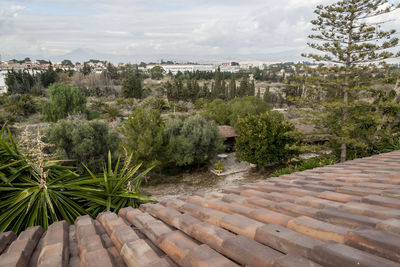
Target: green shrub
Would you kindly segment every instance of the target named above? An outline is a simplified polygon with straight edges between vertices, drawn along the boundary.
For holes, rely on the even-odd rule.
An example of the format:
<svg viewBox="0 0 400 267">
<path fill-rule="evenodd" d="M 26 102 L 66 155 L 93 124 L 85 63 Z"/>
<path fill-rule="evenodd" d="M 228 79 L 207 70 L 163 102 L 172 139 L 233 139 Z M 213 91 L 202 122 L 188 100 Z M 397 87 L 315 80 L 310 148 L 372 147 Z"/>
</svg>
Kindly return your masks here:
<svg viewBox="0 0 400 267">
<path fill-rule="evenodd" d="M 31 74 L 29 71 L 24 70 L 14 71 L 14 69 L 8 71 L 6 76 L 5 79 L 5 84 L 7 85 L 8 91 L 9 93 L 14 94 L 27 94 L 34 93 L 36 87 L 38 82 L 40 83 L 40 75 Z"/>
<path fill-rule="evenodd" d="M 208 102 L 207 103 L 207 99 L 203 98 L 200 98 L 196 99 L 196 100 L 194 104 L 194 108 L 197 110 L 200 110 L 204 108 Z"/>
<path fill-rule="evenodd" d="M 236 98 L 227 103 L 220 99 L 217 99 L 206 105 L 205 111 L 205 115 L 216 122 L 220 125 L 230 125 L 235 126 L 238 120 L 238 118 L 250 115 L 257 115 L 265 112 L 270 109 L 269 105 L 260 99 L 256 97 L 252 96 Z"/>
<path fill-rule="evenodd" d="M 61 119 L 65 119 L 69 115 L 77 113 L 86 113 L 86 98 L 79 87 L 73 87 L 60 83 L 56 83 L 49 87 L 50 101 L 43 106 L 43 110 L 42 112 L 45 120 L 48 121 L 55 122 Z"/>
<path fill-rule="evenodd" d="M 121 113 L 118 107 L 109 105 L 105 105 L 103 109 L 102 119 L 103 118 L 113 121 L 111 120 L 114 120 L 121 115 Z"/>
<path fill-rule="evenodd" d="M 224 171 L 224 169 L 225 169 L 222 161 L 221 160 L 217 161 L 214 165 L 214 168 L 215 170 Z"/>
<path fill-rule="evenodd" d="M 122 82 L 122 87 L 121 92 L 123 97 L 128 98 L 132 98 L 141 99 L 143 95 L 142 83 L 140 75 L 138 71 L 134 71 L 136 72 L 128 72 Z"/>
<path fill-rule="evenodd" d="M 198 166 L 206 162 L 214 156 L 218 152 L 223 149 L 223 140 L 218 131 L 217 125 L 213 121 L 208 121 L 200 115 L 192 115 L 194 116 L 176 118 L 168 120 L 165 127 L 165 139 L 167 143 L 166 149 L 167 151 L 167 159 L 169 160 L 169 164 L 173 164 L 175 166 L 189 166 L 191 165 Z"/>
<path fill-rule="evenodd" d="M 117 98 L 116 101 L 117 105 L 122 108 L 129 109 L 134 109 L 135 107 L 136 102 L 134 98 Z"/>
<path fill-rule="evenodd" d="M 298 143 L 297 137 L 295 131 L 295 127 L 289 122 L 285 121 L 283 115 L 275 111 L 268 112 L 258 115 L 251 115 L 243 118 L 239 118 L 237 125 L 237 135 L 235 148 L 236 150 L 236 156 L 239 160 L 243 160 L 255 164 L 260 167 L 268 164 L 288 160 L 297 155 L 298 151 L 295 145 Z"/>
<path fill-rule="evenodd" d="M 93 110 L 87 110 L 87 120 L 94 120 L 100 118 L 101 114 L 97 111 Z"/>
<path fill-rule="evenodd" d="M 267 112 L 270 108 L 268 104 L 260 99 L 260 98 L 253 96 L 247 96 L 249 97 L 236 98 L 230 101 L 229 104 L 230 113 L 229 118 L 229 124 L 233 126 L 237 125 L 238 118 L 243 117 L 250 115 L 256 115 L 261 114 Z"/>
<path fill-rule="evenodd" d="M 337 159 L 331 156 L 326 156 L 328 157 L 323 157 L 313 158 L 292 163 L 288 166 L 284 168 L 278 170 L 273 173 L 272 176 L 277 177 L 281 175 L 295 173 L 293 172 L 298 172 L 319 167 L 323 167 L 323 166 L 335 164 L 337 161 Z"/>
<path fill-rule="evenodd" d="M 25 94 L 24 95 L 18 94 L 12 94 L 14 95 L 10 95 L 5 98 L 3 103 L 5 111 L 9 113 L 14 116 L 24 117 L 33 114 L 37 111 L 36 105 L 31 95 Z"/>
<path fill-rule="evenodd" d="M 185 102 L 181 101 L 177 102 L 169 102 L 170 110 L 176 112 L 187 112 L 188 110 L 187 106 L 186 106 Z"/>
<path fill-rule="evenodd" d="M 75 122 L 67 120 L 61 120 L 47 129 L 45 132 L 45 141 L 53 146 L 49 147 L 49 151 L 64 159 L 72 160 L 72 164 L 77 167 L 79 172 L 84 172 L 84 167 L 80 164 L 83 163 L 90 169 L 96 172 L 100 171 L 102 164 L 107 158 L 107 153 L 109 150 L 117 152 L 119 140 L 117 133 L 109 130 L 107 124 L 93 121 L 81 121 Z"/>
<path fill-rule="evenodd" d="M 99 112 L 102 112 L 106 104 L 102 99 L 95 99 L 95 100 L 91 102 L 90 107 L 92 109 Z"/>
<path fill-rule="evenodd" d="M 164 149 L 163 144 L 164 140 L 163 136 L 164 124 L 161 118 L 160 112 L 156 110 L 147 110 L 140 108 L 138 108 L 131 114 L 126 122 L 121 129 L 121 132 L 124 136 L 122 143 L 123 147 L 126 148 L 129 153 L 133 153 L 132 163 L 136 164 L 143 163 L 144 168 L 148 168 L 154 166 L 160 167 L 163 161 Z"/>
<path fill-rule="evenodd" d="M 205 115 L 210 119 L 215 121 L 217 124 L 222 125 L 228 125 L 230 124 L 230 120 L 231 110 L 228 104 L 226 104 L 223 100 L 219 99 L 216 99 L 210 103 L 206 105 L 205 111 Z"/>
<path fill-rule="evenodd" d="M 150 102 L 148 103 L 151 107 L 152 108 L 160 111 L 161 112 L 165 111 L 169 109 L 169 107 L 166 101 L 161 97 L 157 97 L 155 98 L 150 100 Z"/>
</svg>

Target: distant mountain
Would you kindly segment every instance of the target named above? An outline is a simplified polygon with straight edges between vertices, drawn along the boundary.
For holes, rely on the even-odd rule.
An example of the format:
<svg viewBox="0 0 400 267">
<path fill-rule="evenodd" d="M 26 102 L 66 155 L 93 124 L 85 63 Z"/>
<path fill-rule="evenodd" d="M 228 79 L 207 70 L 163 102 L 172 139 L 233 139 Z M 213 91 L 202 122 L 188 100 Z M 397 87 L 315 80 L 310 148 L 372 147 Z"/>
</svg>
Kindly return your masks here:
<svg viewBox="0 0 400 267">
<path fill-rule="evenodd" d="M 108 61 L 114 62 L 115 58 L 115 56 L 101 53 L 99 53 L 91 49 L 80 48 L 72 51 L 66 54 L 58 56 L 53 57 L 53 61 L 54 60 L 58 62 L 67 59 L 71 60 L 73 62 L 78 62 L 87 61 L 91 59 L 107 60 Z"/>
</svg>

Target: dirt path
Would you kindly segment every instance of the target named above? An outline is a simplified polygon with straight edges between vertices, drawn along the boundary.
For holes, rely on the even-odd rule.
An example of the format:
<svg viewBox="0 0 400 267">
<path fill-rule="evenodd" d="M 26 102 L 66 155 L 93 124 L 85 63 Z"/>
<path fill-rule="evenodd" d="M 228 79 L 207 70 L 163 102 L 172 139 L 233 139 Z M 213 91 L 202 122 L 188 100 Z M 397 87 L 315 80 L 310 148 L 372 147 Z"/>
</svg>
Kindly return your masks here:
<svg viewBox="0 0 400 267">
<path fill-rule="evenodd" d="M 147 193 L 152 196 L 152 198 L 159 201 L 169 199 L 177 198 L 181 196 L 188 196 L 200 191 L 206 192 L 213 191 L 219 191 L 227 186 L 240 184 L 262 179 L 266 179 L 270 176 L 269 173 L 263 172 L 256 172 L 252 169 L 246 167 L 245 170 L 225 175 L 218 176 L 209 171 L 201 173 L 187 173 L 167 179 L 164 183 L 156 185 L 144 185 L 143 190 Z M 241 167 L 243 167 L 243 163 L 239 163 Z M 228 169 L 233 170 L 231 165 Z"/>
</svg>

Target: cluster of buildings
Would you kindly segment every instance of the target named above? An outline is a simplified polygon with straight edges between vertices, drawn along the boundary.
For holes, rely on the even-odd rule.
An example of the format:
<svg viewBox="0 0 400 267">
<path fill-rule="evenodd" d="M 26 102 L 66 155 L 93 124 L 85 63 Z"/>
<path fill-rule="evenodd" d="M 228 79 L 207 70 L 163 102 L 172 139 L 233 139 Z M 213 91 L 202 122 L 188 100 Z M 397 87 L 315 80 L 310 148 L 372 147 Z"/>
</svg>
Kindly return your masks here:
<svg viewBox="0 0 400 267">
<path fill-rule="evenodd" d="M 153 68 L 157 66 L 159 66 L 163 69 L 165 73 L 170 73 L 170 72 L 175 75 L 179 72 L 194 72 L 198 71 L 211 72 L 215 72 L 219 66 L 222 72 L 230 72 L 235 73 L 240 71 L 240 67 L 235 65 L 202 64 L 172 64 L 168 65 L 160 64 L 150 64 L 145 67 L 138 67 L 143 71 L 148 72 Z"/>
<path fill-rule="evenodd" d="M 8 61 L 0 61 L 0 70 L 6 71 L 9 70 L 13 69 L 18 71 L 19 70 L 44 70 L 48 69 L 51 65 L 53 68 L 58 69 L 68 70 L 75 69 L 75 67 L 71 66 L 63 65 L 60 63 L 57 64 L 43 63 L 28 61 L 22 61 L 24 62 L 14 60 L 10 60 Z"/>
<path fill-rule="evenodd" d="M 177 64 L 179 63 L 171 64 L 155 64 L 151 63 L 145 66 L 139 67 L 142 71 L 147 72 L 155 66 L 159 66 L 163 68 L 166 74 L 170 72 L 174 74 L 187 71 L 191 72 L 202 71 L 212 72 L 216 71 L 219 66 L 222 72 L 230 72 L 234 73 L 244 69 L 248 69 L 252 67 L 257 67 L 263 70 L 268 64 L 272 63 L 257 61 L 243 61 L 241 62 L 233 62 L 213 64 Z M 50 66 L 50 62 L 44 61 L 45 60 L 31 61 L 28 57 L 24 60 L 14 60 L 2 61 L 0 57 L 0 70 L 47 70 Z M 51 66 L 56 69 L 71 70 L 79 71 L 83 68 L 85 63 L 91 68 L 93 72 L 101 72 L 106 69 L 109 62 L 105 61 L 93 60 L 83 63 L 78 62 L 74 63 L 68 60 L 58 63 L 52 63 Z M 113 66 L 121 68 L 128 64 L 120 63 Z M 62 64 L 67 61 L 70 64 Z"/>
</svg>

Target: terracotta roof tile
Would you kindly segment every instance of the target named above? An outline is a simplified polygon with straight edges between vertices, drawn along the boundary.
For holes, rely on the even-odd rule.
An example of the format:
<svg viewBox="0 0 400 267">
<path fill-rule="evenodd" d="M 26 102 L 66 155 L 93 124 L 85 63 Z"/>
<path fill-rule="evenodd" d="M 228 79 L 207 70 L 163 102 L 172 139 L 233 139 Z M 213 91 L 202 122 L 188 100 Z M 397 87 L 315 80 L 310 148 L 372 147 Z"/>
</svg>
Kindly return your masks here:
<svg viewBox="0 0 400 267">
<path fill-rule="evenodd" d="M 18 237 L 11 232 L 0 233 L 0 266 L 182 266 L 297 266 L 400 266 L 400 150 L 371 157 L 286 175 L 244 185 L 227 187 L 221 192 L 198 193 L 194 196 L 163 201 L 158 204 L 143 204 L 139 209 L 127 208 L 121 209 L 118 214 L 109 212 L 100 214 L 95 220 L 87 216 L 78 217 L 73 226 L 63 221 L 52 224 L 45 233 L 41 227 L 32 227 L 20 233 Z"/>
<path fill-rule="evenodd" d="M 236 137 L 238 136 L 234 127 L 227 125 L 220 125 L 222 126 L 218 126 L 219 133 L 224 137 L 227 138 Z"/>
</svg>

